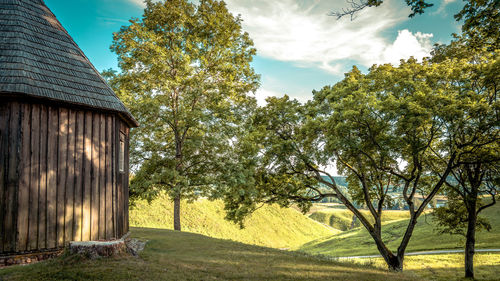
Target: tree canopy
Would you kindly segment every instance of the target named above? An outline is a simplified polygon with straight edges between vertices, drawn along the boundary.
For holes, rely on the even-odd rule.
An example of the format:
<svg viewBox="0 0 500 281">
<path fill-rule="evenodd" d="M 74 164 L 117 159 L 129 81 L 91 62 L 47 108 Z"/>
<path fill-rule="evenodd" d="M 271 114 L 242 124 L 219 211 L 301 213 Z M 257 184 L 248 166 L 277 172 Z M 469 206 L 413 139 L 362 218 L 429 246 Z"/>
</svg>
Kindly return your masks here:
<svg viewBox="0 0 500 281">
<path fill-rule="evenodd" d="M 363 74 L 356 68 L 346 74 L 344 80 L 315 92 L 313 100 L 304 105 L 288 98 L 269 98 L 266 106 L 257 110 L 252 120 L 251 131 L 244 143 L 255 151 L 249 168 L 254 170 L 255 185 L 241 187 L 226 196 L 228 218 L 241 222 L 245 215 L 258 207 L 260 203 L 278 203 L 284 207 L 296 202 L 305 212 L 312 202 L 327 197 L 335 197 L 354 213 L 373 238 L 380 252 L 392 270 L 402 270 L 404 254 L 419 217 L 456 167 L 468 159 L 475 151 L 488 145 L 480 135 L 498 136 L 498 124 L 497 101 L 492 103 L 471 88 L 477 86 L 478 80 L 473 79 L 476 67 L 493 67 L 497 63 L 491 59 L 477 65 L 461 59 L 449 59 L 436 63 L 426 59 L 420 63 L 412 58 L 396 67 L 389 64 L 372 67 L 367 74 Z M 384 209 L 392 205 L 394 199 L 388 193 L 398 193 L 408 207 L 410 219 L 400 245 L 395 252 L 387 248 L 382 238 L 381 217 Z M 349 187 L 348 191 L 339 188 L 334 178 L 324 167 L 334 164 L 342 175 L 347 176 Z M 355 205 L 364 205 L 370 212 L 371 220 L 361 213 Z M 471 118 L 477 118 L 480 111 L 484 122 L 473 122 Z M 318 188 L 319 183 L 330 188 L 327 192 Z M 416 196 L 423 198 L 423 202 L 417 204 Z M 469 124 L 466 129 L 461 124 Z"/>
<path fill-rule="evenodd" d="M 248 34 L 242 31 L 240 18 L 229 13 L 223 1 L 203 0 L 197 4 L 182 0 L 159 2 L 147 1 L 142 19 L 132 19 L 130 25 L 122 27 L 120 31 L 114 34 L 112 49 L 118 56 L 121 73 L 113 76 L 111 80 L 116 90 L 141 124 L 132 137 L 132 162 L 137 168 L 131 180 L 131 196 L 151 199 L 162 191 L 167 191 L 174 200 L 174 228 L 180 231 L 179 209 L 181 198 L 194 199 L 203 195 L 208 197 L 231 180 L 225 172 L 234 162 L 232 143 L 241 132 L 240 124 L 256 104 L 255 99 L 247 95 L 258 87 L 259 77 L 249 65 L 256 51 Z"/>
</svg>

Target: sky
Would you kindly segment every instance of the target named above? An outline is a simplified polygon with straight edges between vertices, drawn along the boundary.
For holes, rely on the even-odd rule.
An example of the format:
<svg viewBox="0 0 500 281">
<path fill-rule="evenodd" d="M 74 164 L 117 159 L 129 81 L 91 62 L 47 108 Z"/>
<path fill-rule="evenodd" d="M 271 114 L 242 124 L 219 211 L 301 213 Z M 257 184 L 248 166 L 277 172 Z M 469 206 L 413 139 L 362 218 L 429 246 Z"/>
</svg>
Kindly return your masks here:
<svg viewBox="0 0 500 281">
<path fill-rule="evenodd" d="M 387 0 L 379 7 L 366 9 L 357 14 L 356 18 L 352 20 L 347 16 L 339 20 L 327 14 L 331 11 L 337 11 L 349 5 L 343 0 L 226 0 L 229 11 L 235 15 L 240 15 L 243 20 L 243 29 L 249 33 L 258 52 L 251 65 L 261 76 L 261 85 L 255 94 L 259 104 L 264 104 L 266 96 L 281 96 L 285 94 L 304 102 L 312 97 L 312 90 L 319 90 L 325 86 L 332 85 L 341 80 L 354 64 L 364 72 L 374 64 L 390 63 L 395 64 L 412 56 L 420 60 L 429 55 L 433 45 L 437 43 L 448 43 L 451 39 L 451 33 L 460 33 L 460 23 L 456 22 L 453 17 L 463 6 L 463 0 L 444 0 L 428 1 L 435 4 L 423 14 L 409 19 L 410 10 L 402 0 Z M 108 49 L 112 42 L 113 32 L 119 31 L 120 27 L 129 24 L 128 20 L 141 17 L 145 5 L 141 0 L 45 0 L 45 2 L 94 65 L 100 71 L 111 68 L 118 70 L 117 56 Z"/>
</svg>

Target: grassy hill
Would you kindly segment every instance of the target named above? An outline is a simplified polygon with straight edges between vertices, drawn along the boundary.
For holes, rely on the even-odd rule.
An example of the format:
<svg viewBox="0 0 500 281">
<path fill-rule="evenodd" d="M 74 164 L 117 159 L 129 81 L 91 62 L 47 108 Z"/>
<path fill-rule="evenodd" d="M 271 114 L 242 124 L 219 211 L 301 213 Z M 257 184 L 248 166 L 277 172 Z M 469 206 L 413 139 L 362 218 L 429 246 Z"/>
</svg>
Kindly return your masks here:
<svg viewBox="0 0 500 281">
<path fill-rule="evenodd" d="M 245 244 L 227 240 L 217 239 L 193 233 L 179 232 L 163 229 L 131 228 L 132 237 L 149 241 L 139 257 L 125 256 L 90 260 L 77 256 L 64 256 L 51 260 L 27 266 L 14 266 L 0 269 L 0 280 L 40 281 L 45 280 L 355 280 L 359 281 L 414 280 L 458 280 L 463 274 L 457 267 L 461 260 L 457 257 L 449 256 L 443 261 L 441 256 L 431 259 L 432 264 L 426 259 L 409 260 L 404 264 L 409 269 L 403 273 L 390 273 L 383 267 L 379 269 L 376 261 L 368 265 L 334 261 L 299 253 Z M 482 257 L 476 260 L 477 275 L 482 279 L 494 280 L 500 273 L 500 254 L 477 255 Z"/>
<path fill-rule="evenodd" d="M 310 253 L 337 256 L 368 255 L 373 254 L 379 254 L 372 239 L 363 227 L 360 227 L 325 238 L 321 238 L 303 245 L 300 250 Z M 434 221 L 431 214 L 425 214 L 420 217 L 408 247 L 407 251 L 433 250 L 444 249 L 462 249 L 464 246 L 464 238 L 456 235 L 442 234 L 438 234 Z M 490 232 L 484 231 L 478 232 L 476 238 L 476 248 L 500 248 L 500 241 L 499 237 L 500 229 L 500 203 L 483 211 L 481 215 L 488 218 L 493 228 Z M 392 212 L 392 215 L 387 216 L 382 229 L 382 235 L 384 240 L 388 245 L 390 249 L 395 250 L 399 244 L 407 225 L 407 220 Z M 334 217 L 338 212 L 340 218 L 344 217 L 344 210 L 329 211 Z"/>
<path fill-rule="evenodd" d="M 354 228 L 361 226 L 359 220 L 355 220 L 353 224 L 353 216 L 352 212 L 346 209 L 335 209 L 328 208 L 320 210 L 314 212 L 309 215 L 310 218 L 339 230 L 344 231 L 351 229 L 351 225 Z M 409 213 L 406 211 L 397 211 L 389 210 L 384 212 L 382 218 L 382 222 L 387 222 L 410 218 L 409 217 Z M 372 218 L 368 210 L 362 210 L 361 212 L 370 219 Z"/>
<path fill-rule="evenodd" d="M 107 259 L 88 260 L 75 256 L 67 256 L 28 266 L 16 266 L 0 270 L 0 280 L 156 280 L 387 280 L 391 279 L 404 280 L 419 280 L 411 275 L 390 273 L 374 267 L 329 261 L 297 253 L 256 246 L 189 233 L 160 229 L 133 228 L 132 233 L 134 237 L 149 241 L 139 259 L 129 256 Z"/>
<path fill-rule="evenodd" d="M 199 200 L 192 203 L 181 202 L 181 220 L 182 230 L 202 234 L 216 238 L 229 239 L 249 244 L 278 248 L 296 248 L 307 242 L 320 238 L 334 235 L 336 231 L 310 219 L 293 209 L 266 205 L 258 210 L 246 220 L 244 229 L 240 229 L 239 225 L 235 224 L 224 219 L 225 213 L 222 201 Z M 166 195 L 155 199 L 150 205 L 145 201 L 138 202 L 136 207 L 130 210 L 130 225 L 138 227 L 173 229 L 173 204 Z"/>
</svg>

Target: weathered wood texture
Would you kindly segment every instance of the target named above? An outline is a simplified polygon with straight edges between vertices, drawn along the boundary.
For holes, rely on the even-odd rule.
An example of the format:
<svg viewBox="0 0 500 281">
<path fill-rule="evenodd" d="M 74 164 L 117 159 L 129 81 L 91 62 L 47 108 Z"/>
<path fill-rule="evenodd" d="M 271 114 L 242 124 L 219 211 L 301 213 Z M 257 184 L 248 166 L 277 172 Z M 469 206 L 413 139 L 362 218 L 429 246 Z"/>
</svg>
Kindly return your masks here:
<svg viewBox="0 0 500 281">
<path fill-rule="evenodd" d="M 122 237 L 128 230 L 128 125 L 114 114 L 55 107 L 49 105 L 12 102 L 0 102 L 0 254 L 21 253 L 63 247 L 71 241 L 108 240 Z M 124 141 L 125 147 L 124 155 L 125 169 L 120 172 L 118 160 L 120 151 L 120 141 Z"/>
</svg>

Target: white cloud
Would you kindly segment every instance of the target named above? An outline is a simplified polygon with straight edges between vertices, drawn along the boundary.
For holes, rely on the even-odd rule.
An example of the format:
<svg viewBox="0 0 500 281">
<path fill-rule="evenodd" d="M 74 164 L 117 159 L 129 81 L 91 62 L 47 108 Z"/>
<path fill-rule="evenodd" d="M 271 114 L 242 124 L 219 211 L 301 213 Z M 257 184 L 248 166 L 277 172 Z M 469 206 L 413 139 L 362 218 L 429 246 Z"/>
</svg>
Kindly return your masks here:
<svg viewBox="0 0 500 281">
<path fill-rule="evenodd" d="M 267 104 L 268 103 L 264 100 L 268 97 L 273 96 L 277 97 L 278 96 L 282 96 L 284 95 L 275 91 L 269 90 L 261 87 L 261 88 L 258 89 L 255 94 L 255 97 L 259 106 L 263 106 Z"/>
<path fill-rule="evenodd" d="M 233 0 L 226 0 L 230 12 L 242 15 L 244 29 L 249 32 L 256 46 L 259 55 L 281 61 L 287 61 L 309 66 L 315 66 L 331 73 L 339 74 L 346 70 L 342 64 L 341 60 L 353 60 L 362 65 L 369 66 L 375 63 L 398 62 L 402 58 L 413 56 L 419 59 L 430 54 L 431 46 L 429 38 L 433 35 L 417 33 L 413 34 L 406 30 L 400 31 L 394 42 L 386 39 L 388 29 L 407 19 L 409 12 L 408 7 L 398 0 L 386 1 L 381 7 L 362 10 L 353 22 L 348 17 L 338 20 L 326 15 L 330 10 L 342 8 L 332 6 L 344 1 L 310 0 L 297 1 L 293 0 L 282 0 L 278 1 L 258 0 L 251 1 Z"/>
<path fill-rule="evenodd" d="M 126 0 L 142 8 L 144 8 L 146 6 L 144 2 L 144 0 Z"/>
<path fill-rule="evenodd" d="M 382 56 L 382 61 L 394 64 L 398 64 L 401 58 L 408 58 L 411 56 L 420 59 L 424 57 L 429 56 L 430 51 L 432 48 L 432 43 L 430 39 L 434 35 L 430 34 L 424 34 L 420 32 L 413 34 L 409 31 L 405 29 L 398 32 L 398 35 L 395 41 L 390 45 L 386 47 Z"/>
<path fill-rule="evenodd" d="M 304 67 L 316 67 L 332 74 L 340 74 L 348 70 L 341 60 L 352 60 L 359 64 L 368 67 L 375 63 L 379 64 L 388 62 L 397 64 L 401 58 L 407 59 L 412 56 L 418 59 L 429 55 L 432 47 L 430 40 L 433 34 L 412 33 L 407 30 L 399 30 L 396 38 L 393 42 L 385 37 L 392 36 L 386 30 L 408 19 L 409 9 L 401 0 L 386 0 L 382 6 L 375 8 L 367 8 L 358 13 L 356 18 L 353 22 L 347 17 L 340 20 L 326 15 L 333 10 L 340 10 L 346 2 L 342 1 L 314 0 L 282 0 L 278 1 L 258 0 L 249 1 L 241 0 L 226 0 L 229 10 L 234 14 L 242 14 L 244 28 L 254 41 L 259 55 L 281 61 L 292 62 Z M 126 0 L 140 7 L 145 7 L 144 0 Z M 446 5 L 457 0 L 443 0 L 441 7 Z"/>
<path fill-rule="evenodd" d="M 146 0 L 125 0 L 141 8 L 145 8 L 146 6 L 145 2 L 144 1 Z M 163 0 L 153 0 L 153 2 L 158 2 Z"/>
</svg>

